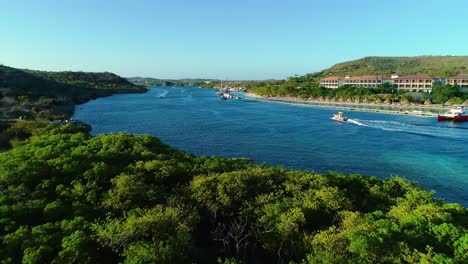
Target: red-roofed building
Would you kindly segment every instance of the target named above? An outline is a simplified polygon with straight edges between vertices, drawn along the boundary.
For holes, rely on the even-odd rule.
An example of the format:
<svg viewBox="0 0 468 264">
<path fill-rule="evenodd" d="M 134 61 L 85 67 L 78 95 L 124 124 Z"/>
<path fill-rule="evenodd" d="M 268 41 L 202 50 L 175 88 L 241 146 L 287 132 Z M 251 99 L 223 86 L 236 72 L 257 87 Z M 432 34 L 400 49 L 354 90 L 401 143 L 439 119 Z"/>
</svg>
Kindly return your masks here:
<svg viewBox="0 0 468 264">
<path fill-rule="evenodd" d="M 385 82 L 387 78 L 383 76 L 379 75 L 370 75 L 368 76 L 348 76 L 344 78 L 344 85 L 349 85 L 357 87 L 370 88 L 375 88 L 379 86 Z"/>
<path fill-rule="evenodd" d="M 380 75 L 358 76 L 334 77 L 328 77 L 320 80 L 320 86 L 335 89 L 345 85 L 349 85 L 362 88 L 375 88 L 385 83 L 390 83 L 395 89 L 413 90 L 430 92 L 435 81 L 445 82 L 446 81 L 440 78 L 435 78 L 425 74 L 409 75 L 392 74 L 390 77 Z M 464 87 L 468 86 L 468 74 L 466 75 L 460 75 L 452 81 L 466 86 L 462 86 Z"/>
<path fill-rule="evenodd" d="M 389 78 L 384 78 L 384 76 L 376 75 L 370 75 L 368 76 L 357 76 L 335 77 L 330 77 L 324 78 L 320 80 L 320 86 L 334 89 L 338 88 L 344 85 L 351 85 L 356 87 L 371 88 L 375 88 L 385 82 Z"/>
<path fill-rule="evenodd" d="M 452 77 L 448 78 L 447 80 L 447 84 L 455 85 L 456 84 L 461 87 L 464 88 L 468 88 L 468 74 L 459 74 L 459 75 Z"/>
<path fill-rule="evenodd" d="M 419 90 L 430 91 L 434 82 L 437 80 L 430 76 L 425 74 L 409 75 L 401 75 L 395 74 L 391 76 L 391 77 L 393 81 L 394 87 L 398 89 L 415 90 Z"/>
<path fill-rule="evenodd" d="M 323 87 L 334 89 L 336 89 L 343 85 L 343 78 L 341 77 L 325 77 L 327 78 L 322 78 L 320 81 L 320 86 Z"/>
</svg>

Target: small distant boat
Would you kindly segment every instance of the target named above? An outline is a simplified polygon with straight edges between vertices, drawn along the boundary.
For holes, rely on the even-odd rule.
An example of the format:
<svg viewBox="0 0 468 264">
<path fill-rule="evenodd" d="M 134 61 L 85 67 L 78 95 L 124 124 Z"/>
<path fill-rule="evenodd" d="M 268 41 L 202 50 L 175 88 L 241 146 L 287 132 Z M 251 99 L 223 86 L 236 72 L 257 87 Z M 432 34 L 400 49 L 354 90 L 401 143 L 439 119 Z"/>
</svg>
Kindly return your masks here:
<svg viewBox="0 0 468 264">
<path fill-rule="evenodd" d="M 334 113 L 334 115 L 332 119 L 338 121 L 344 122 L 348 120 L 348 118 L 344 116 L 343 112 L 336 112 L 338 113 Z"/>
<path fill-rule="evenodd" d="M 231 99 L 235 97 L 233 96 L 229 93 L 224 93 L 221 95 L 222 99 Z"/>
<path fill-rule="evenodd" d="M 468 111 L 465 106 L 461 105 L 457 105 L 445 113 L 437 116 L 437 120 L 440 121 L 444 121 L 453 120 L 453 122 L 468 121 Z"/>
</svg>

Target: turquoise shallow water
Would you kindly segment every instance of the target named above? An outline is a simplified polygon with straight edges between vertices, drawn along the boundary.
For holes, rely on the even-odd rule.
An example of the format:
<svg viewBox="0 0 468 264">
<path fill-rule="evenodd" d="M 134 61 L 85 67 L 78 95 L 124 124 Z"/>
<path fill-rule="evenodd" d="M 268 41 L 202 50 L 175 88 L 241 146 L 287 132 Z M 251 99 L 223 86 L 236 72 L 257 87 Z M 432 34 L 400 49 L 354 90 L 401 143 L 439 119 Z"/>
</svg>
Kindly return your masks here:
<svg viewBox="0 0 468 264">
<path fill-rule="evenodd" d="M 418 181 L 423 187 L 437 191 L 437 196 L 453 202 L 458 202 L 468 206 L 468 123 L 439 123 L 434 118 L 391 115 L 376 113 L 350 111 L 345 113 L 351 121 L 346 123 L 337 122 L 330 119 L 334 111 L 330 109 L 294 106 L 246 100 L 220 100 L 216 95 L 214 90 L 193 88 L 164 88 L 156 87 L 144 94 L 133 94 L 117 95 L 92 101 L 78 107 L 73 118 L 92 124 L 92 134 L 124 131 L 134 133 L 155 135 L 169 145 L 199 155 L 217 155 L 227 157 L 250 157 L 258 163 L 265 162 L 271 165 L 281 165 L 292 168 L 305 169 L 317 172 L 333 170 L 349 173 L 357 173 L 384 178 L 394 175 L 399 175 L 413 181 Z"/>
</svg>

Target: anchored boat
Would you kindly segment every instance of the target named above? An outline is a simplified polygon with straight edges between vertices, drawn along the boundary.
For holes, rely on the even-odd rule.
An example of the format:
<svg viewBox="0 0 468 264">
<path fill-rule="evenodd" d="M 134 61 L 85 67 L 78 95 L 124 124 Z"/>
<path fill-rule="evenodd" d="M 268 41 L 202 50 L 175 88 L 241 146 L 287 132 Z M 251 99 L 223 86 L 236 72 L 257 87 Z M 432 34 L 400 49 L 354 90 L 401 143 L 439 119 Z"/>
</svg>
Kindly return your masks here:
<svg viewBox="0 0 468 264">
<path fill-rule="evenodd" d="M 465 106 L 461 105 L 456 105 L 458 106 L 455 106 L 447 112 L 443 114 L 437 116 L 437 120 L 440 121 L 445 121 L 452 120 L 455 122 L 464 121 L 468 121 L 468 111 Z"/>
</svg>

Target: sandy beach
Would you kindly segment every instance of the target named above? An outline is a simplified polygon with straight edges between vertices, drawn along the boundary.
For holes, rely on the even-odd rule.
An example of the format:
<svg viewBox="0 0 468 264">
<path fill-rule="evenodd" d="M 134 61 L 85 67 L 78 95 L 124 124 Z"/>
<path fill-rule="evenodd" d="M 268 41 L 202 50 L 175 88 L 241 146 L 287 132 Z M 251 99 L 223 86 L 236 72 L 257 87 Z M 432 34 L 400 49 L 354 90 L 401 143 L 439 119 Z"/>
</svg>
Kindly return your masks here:
<svg viewBox="0 0 468 264">
<path fill-rule="evenodd" d="M 399 103 L 385 104 L 387 103 L 373 103 L 338 102 L 311 100 L 307 100 L 295 97 L 266 97 L 251 93 L 245 93 L 246 97 L 249 99 L 274 103 L 286 104 L 305 107 L 310 107 L 327 108 L 339 110 L 370 112 L 404 115 L 411 115 L 425 117 L 432 117 L 437 116 L 438 113 L 443 113 L 451 108 L 438 104 L 427 105 L 415 104 L 403 105 Z"/>
</svg>

